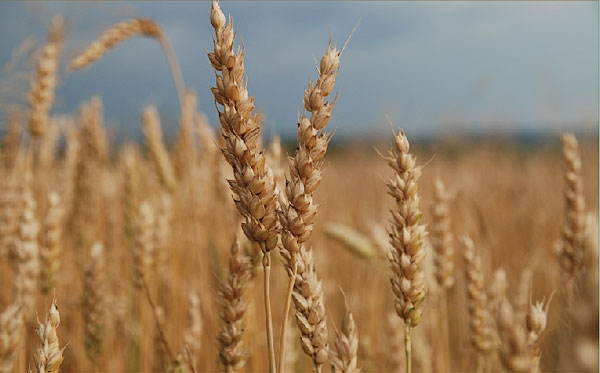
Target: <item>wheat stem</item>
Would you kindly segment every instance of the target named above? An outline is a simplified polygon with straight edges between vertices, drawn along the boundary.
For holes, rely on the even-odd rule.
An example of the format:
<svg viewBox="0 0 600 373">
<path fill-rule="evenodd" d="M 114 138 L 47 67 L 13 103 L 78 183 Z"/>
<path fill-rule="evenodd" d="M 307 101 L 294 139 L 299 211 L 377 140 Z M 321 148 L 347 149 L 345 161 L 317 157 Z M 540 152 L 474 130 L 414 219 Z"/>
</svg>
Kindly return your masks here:
<svg viewBox="0 0 600 373">
<path fill-rule="evenodd" d="M 406 373 L 411 373 L 412 366 L 411 362 L 412 358 L 411 359 L 412 351 L 411 331 L 412 327 L 408 324 L 405 324 L 405 345 L 406 367 Z"/>
<path fill-rule="evenodd" d="M 268 350 L 269 362 L 269 372 L 277 372 L 276 367 L 274 346 L 273 335 L 273 328 L 271 307 L 270 300 L 270 252 L 265 252 L 263 255 L 264 283 L 265 307 L 265 312 L 267 331 Z"/>
<path fill-rule="evenodd" d="M 277 371 L 284 373 L 284 366 L 286 333 L 288 328 L 286 326 L 288 321 L 290 308 L 291 308 L 292 294 L 294 289 L 294 285 L 297 273 L 297 267 L 294 262 L 293 267 L 292 275 L 288 278 L 288 286 L 286 291 L 286 295 L 283 313 L 282 328 L 281 327 L 280 337 L 279 362 Z"/>
</svg>

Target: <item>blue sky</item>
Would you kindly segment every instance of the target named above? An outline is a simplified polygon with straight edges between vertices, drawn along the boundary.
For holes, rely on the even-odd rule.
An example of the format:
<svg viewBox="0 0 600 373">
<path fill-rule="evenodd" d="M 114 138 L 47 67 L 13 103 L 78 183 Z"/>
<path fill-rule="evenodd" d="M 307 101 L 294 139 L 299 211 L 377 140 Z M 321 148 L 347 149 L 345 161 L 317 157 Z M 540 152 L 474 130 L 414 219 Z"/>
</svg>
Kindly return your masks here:
<svg viewBox="0 0 600 373">
<path fill-rule="evenodd" d="M 264 128 L 267 134 L 294 135 L 305 86 L 316 77 L 314 63 L 324 52 L 331 32 L 334 43 L 341 47 L 359 18 L 360 23 L 342 58 L 337 83 L 339 96 L 330 125 L 340 137 L 388 133 L 387 114 L 396 127 L 404 127 L 410 136 L 443 134 L 454 131 L 525 131 L 554 133 L 570 129 L 596 131 L 598 126 L 598 2 L 282 2 L 223 2 L 221 8 L 233 17 L 238 36 L 244 42 L 249 93 L 256 96 L 256 107 L 265 114 Z M 109 26 L 134 16 L 152 18 L 161 25 L 174 47 L 187 85 L 196 89 L 200 108 L 214 125 L 217 121 L 210 89 L 215 79 L 205 52 L 213 46 L 209 18 L 210 2 L 113 2 L 0 2 L 0 66 L 5 66 L 18 48 L 29 36 L 42 43 L 52 16 L 61 13 L 67 22 L 68 30 L 63 56 L 64 65 Z M 151 39 L 137 38 L 123 43 L 85 71 L 62 72 L 54 113 L 73 113 L 82 102 L 97 94 L 103 97 L 107 124 L 126 136 L 140 135 L 140 111 L 148 104 L 157 105 L 168 133 L 177 126 L 177 98 L 166 61 L 157 43 Z M 15 75 L 0 70 L 0 101 L 27 102 L 1 88 L 13 82 Z"/>
</svg>

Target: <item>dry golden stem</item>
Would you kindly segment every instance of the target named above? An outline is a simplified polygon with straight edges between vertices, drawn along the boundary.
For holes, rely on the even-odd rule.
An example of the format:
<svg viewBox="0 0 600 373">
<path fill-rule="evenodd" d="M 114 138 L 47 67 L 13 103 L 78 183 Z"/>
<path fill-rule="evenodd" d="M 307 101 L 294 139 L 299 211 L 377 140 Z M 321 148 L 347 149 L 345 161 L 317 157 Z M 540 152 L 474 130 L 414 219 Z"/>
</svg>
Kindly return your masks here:
<svg viewBox="0 0 600 373">
<path fill-rule="evenodd" d="M 164 324 L 161 319 L 160 312 L 160 307 L 156 305 L 151 295 L 146 279 L 143 276 L 141 279 L 141 285 L 145 293 L 147 299 L 150 306 L 157 330 L 159 334 L 159 337 L 164 347 L 170 363 L 176 362 L 176 357 L 168 342 L 164 328 Z"/>
<path fill-rule="evenodd" d="M 194 138 L 194 128 L 197 117 L 196 107 L 197 105 L 197 99 L 194 91 L 188 90 L 184 97 L 180 122 L 176 141 L 174 162 L 176 171 L 179 179 L 183 179 L 187 178 L 195 165 L 196 157 L 196 148 Z"/>
<path fill-rule="evenodd" d="M 412 371 L 412 351 L 411 330 L 412 328 L 407 324 L 405 322 L 405 344 L 406 366 L 406 373 L 411 373 Z"/>
</svg>

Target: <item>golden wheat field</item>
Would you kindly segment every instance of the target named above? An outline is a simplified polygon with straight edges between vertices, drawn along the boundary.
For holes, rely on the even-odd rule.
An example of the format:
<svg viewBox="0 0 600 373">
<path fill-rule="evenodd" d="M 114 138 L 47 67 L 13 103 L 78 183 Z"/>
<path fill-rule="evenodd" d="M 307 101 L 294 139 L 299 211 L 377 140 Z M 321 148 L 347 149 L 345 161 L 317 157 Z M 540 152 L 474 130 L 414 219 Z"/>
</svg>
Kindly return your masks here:
<svg viewBox="0 0 600 373">
<path fill-rule="evenodd" d="M 336 78 L 346 45 L 331 43 L 316 61 L 317 75 L 304 89 L 296 139 L 267 138 L 261 131 L 262 114 L 255 110 L 251 87 L 247 87 L 243 51 L 224 5 L 214 2 L 205 22 L 212 24 L 214 44 L 205 60 L 214 70 L 213 103 L 198 103 L 195 91 L 185 88 L 176 57 L 159 24 L 149 19 L 134 19 L 113 26 L 72 60 L 61 61 L 61 45 L 65 30 L 59 17 L 52 22 L 33 73 L 29 107 L 1 119 L 4 132 L 0 152 L 0 371 L 79 372 L 284 372 L 595 372 L 598 368 L 598 138 L 562 133 L 530 145 L 506 137 L 471 137 L 458 134 L 420 142 L 391 122 L 388 137 L 370 141 L 337 141 L 327 127 L 336 103 Z M 159 112 L 152 105 L 141 109 L 144 140 L 113 144 L 105 128 L 102 97 L 81 98 L 80 109 L 70 115 L 51 116 L 58 65 L 67 64 L 74 70 L 89 66 L 124 41 L 141 35 L 157 40 L 167 56 L 181 105 L 177 139 L 164 142 Z M 209 123 L 203 110 L 218 110 L 219 123 Z"/>
</svg>

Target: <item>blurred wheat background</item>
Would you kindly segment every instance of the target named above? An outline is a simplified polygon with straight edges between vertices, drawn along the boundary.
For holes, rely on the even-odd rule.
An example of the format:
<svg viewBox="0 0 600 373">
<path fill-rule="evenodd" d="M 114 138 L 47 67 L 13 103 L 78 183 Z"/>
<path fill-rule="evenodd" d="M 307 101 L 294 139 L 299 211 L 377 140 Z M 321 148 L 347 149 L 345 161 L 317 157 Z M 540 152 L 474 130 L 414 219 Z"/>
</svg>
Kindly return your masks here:
<svg viewBox="0 0 600 373">
<path fill-rule="evenodd" d="M 270 123 L 288 119 L 275 109 L 273 116 L 254 100 L 254 86 L 269 70 L 245 71 L 244 63 L 286 65 L 273 56 L 241 53 L 244 17 L 236 18 L 235 7 L 224 1 L 220 7 L 205 2 L 198 23 L 206 23 L 204 54 L 195 61 L 210 83 L 196 92 L 184 78 L 187 65 L 167 29 L 151 18 L 125 18 L 98 31 L 77 50 L 70 43 L 79 33 L 69 18 L 54 17 L 36 43 L 24 39 L 18 48 L 7 50 L 0 88 L 2 143 L 0 150 L 0 305 L 0 371 L 221 371 L 275 371 L 275 362 L 280 371 L 462 372 L 467 371 L 598 371 L 598 104 L 568 121 L 561 111 L 547 127 L 513 128 L 514 122 L 494 122 L 494 128 L 461 127 L 459 118 L 451 118 L 452 126 L 428 127 L 418 113 L 358 113 L 374 107 L 344 100 L 353 76 L 343 70 L 355 68 L 362 24 L 344 45 L 356 18 L 329 43 L 326 31 L 315 41 L 316 57 L 307 55 L 311 83 L 302 82 L 283 96 L 294 126 L 283 130 Z M 126 53 L 144 37 L 156 44 L 156 58 L 166 61 L 160 73 L 152 72 L 138 81 L 138 71 L 107 78 L 111 91 L 119 91 L 122 80 L 140 86 L 156 78 L 171 79 L 164 103 L 142 96 L 126 116 L 138 113 L 133 123 L 108 124 L 107 94 L 70 91 L 69 82 L 94 71 L 112 53 Z M 272 331 L 265 324 L 265 304 L 270 303 Z M 144 63 L 133 53 L 129 57 L 145 74 Z M 365 129 L 355 125 L 362 121 L 382 122 Z M 284 320 L 286 300 L 292 299 L 290 317 Z M 270 284 L 269 302 L 265 302 L 264 279 Z M 570 106 L 571 98 L 563 103 L 574 111 L 588 102 Z M 13 12 L 16 6 L 1 4 L 0 9 Z M 406 354 L 406 332 L 410 335 L 410 354 Z M 412 74 L 397 61 L 401 75 Z M 345 119 L 355 127 L 345 133 Z M 391 129 L 383 114 L 391 114 Z"/>
</svg>

